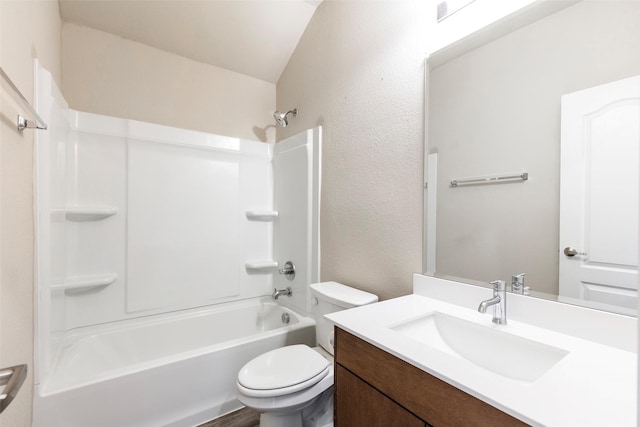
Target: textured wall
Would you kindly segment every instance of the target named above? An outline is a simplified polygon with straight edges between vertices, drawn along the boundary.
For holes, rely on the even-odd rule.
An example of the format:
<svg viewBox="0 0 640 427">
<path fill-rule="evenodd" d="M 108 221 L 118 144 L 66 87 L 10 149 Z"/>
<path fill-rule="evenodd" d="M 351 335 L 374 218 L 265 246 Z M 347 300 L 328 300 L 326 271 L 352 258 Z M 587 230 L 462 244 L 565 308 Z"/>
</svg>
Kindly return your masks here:
<svg viewBox="0 0 640 427">
<path fill-rule="evenodd" d="M 7 427 L 26 427 L 31 425 L 31 414 L 33 390 L 33 267 L 34 260 L 33 191 L 33 146 L 34 130 L 17 131 L 14 123 L 18 111 L 11 99 L 3 95 L 0 99 L 0 368 L 28 362 L 29 375 L 17 397 L 2 414 L 0 424 Z M 0 4 L 0 64 L 28 100 L 33 101 L 33 58 L 38 58 L 44 66 L 50 70 L 56 80 L 60 82 L 60 32 L 61 25 L 57 0 L 19 1 L 2 0 Z"/>
<path fill-rule="evenodd" d="M 71 108 L 83 111 L 254 140 L 273 141 L 275 137 L 272 114 L 275 106 L 275 84 L 220 68 L 208 65 L 103 32 L 74 24 L 64 23 L 62 33 L 62 91 Z"/>
<path fill-rule="evenodd" d="M 334 280 L 378 294 L 383 299 L 411 293 L 412 273 L 421 271 L 422 237 L 422 177 L 424 93 L 424 63 L 426 44 L 426 2 L 357 2 L 325 1 L 319 7 L 277 85 L 277 105 L 279 110 L 298 108 L 298 117 L 290 119 L 290 126 L 278 130 L 278 140 L 317 125 L 324 125 L 321 213 L 321 280 Z"/>
</svg>

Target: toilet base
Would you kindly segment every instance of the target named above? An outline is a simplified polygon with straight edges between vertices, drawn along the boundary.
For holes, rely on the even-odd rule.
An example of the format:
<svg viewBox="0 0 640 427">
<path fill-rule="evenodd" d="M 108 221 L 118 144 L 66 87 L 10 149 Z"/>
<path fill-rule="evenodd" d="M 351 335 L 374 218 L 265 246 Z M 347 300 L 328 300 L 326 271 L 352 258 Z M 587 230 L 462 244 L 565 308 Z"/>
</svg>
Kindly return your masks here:
<svg viewBox="0 0 640 427">
<path fill-rule="evenodd" d="M 296 408 L 295 410 L 283 411 L 274 411 L 262 412 L 260 415 L 260 427 L 333 427 L 333 387 L 330 387 L 319 396 L 308 404 L 301 408 Z"/>
<path fill-rule="evenodd" d="M 334 427 L 333 419 L 324 422 L 320 424 L 316 423 L 305 423 L 302 418 L 302 413 L 299 411 L 293 414 L 269 413 L 262 413 L 260 417 L 260 427 L 311 427 L 309 426 L 318 427 Z"/>
<path fill-rule="evenodd" d="M 260 427 L 303 427 L 302 416 L 302 411 L 295 411 L 287 413 L 275 412 L 266 412 L 260 414 Z"/>
</svg>

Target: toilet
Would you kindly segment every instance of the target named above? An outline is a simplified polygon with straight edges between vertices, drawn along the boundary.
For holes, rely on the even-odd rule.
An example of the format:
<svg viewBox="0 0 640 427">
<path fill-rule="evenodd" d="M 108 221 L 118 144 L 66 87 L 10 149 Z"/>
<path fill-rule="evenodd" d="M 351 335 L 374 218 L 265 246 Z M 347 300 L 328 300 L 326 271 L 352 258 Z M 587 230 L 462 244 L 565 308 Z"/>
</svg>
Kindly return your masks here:
<svg viewBox="0 0 640 427">
<path fill-rule="evenodd" d="M 312 301 L 312 312 L 316 322 L 316 348 L 305 345 L 290 345 L 267 352 L 253 359 L 240 369 L 237 379 L 236 396 L 242 404 L 261 413 L 260 420 L 260 427 L 328 427 L 333 425 L 333 387 L 334 377 L 333 354 L 333 324 L 324 318 L 326 314 L 376 302 L 379 298 L 373 294 L 355 289 L 336 282 L 323 282 L 310 285 Z"/>
</svg>

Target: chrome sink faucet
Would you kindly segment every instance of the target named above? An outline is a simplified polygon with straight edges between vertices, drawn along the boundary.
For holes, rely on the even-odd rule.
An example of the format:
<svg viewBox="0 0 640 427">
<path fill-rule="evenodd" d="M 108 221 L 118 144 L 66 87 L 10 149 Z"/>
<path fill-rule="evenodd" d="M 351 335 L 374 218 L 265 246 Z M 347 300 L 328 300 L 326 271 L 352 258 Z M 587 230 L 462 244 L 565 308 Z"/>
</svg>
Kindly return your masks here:
<svg viewBox="0 0 640 427">
<path fill-rule="evenodd" d="M 285 289 L 278 290 L 274 288 L 274 293 L 273 291 L 272 297 L 276 300 L 279 298 L 277 297 L 284 295 L 290 297 L 292 296 L 292 288 L 290 287 L 288 287 Z"/>
<path fill-rule="evenodd" d="M 493 297 L 480 303 L 478 310 L 481 313 L 485 313 L 488 306 L 493 306 L 493 316 L 492 323 L 504 325 L 507 323 L 506 312 L 506 281 L 498 280 L 490 283 L 493 288 Z"/>
</svg>

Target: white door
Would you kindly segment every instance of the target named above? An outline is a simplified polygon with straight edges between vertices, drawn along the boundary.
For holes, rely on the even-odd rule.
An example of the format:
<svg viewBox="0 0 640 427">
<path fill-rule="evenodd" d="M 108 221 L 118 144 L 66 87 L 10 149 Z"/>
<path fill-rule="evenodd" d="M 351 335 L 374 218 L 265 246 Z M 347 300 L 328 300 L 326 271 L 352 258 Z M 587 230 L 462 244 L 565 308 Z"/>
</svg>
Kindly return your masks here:
<svg viewBox="0 0 640 427">
<path fill-rule="evenodd" d="M 638 226 L 640 143 L 640 76 L 637 76 L 562 96 L 560 233 L 559 240 L 560 296 L 588 301 L 587 305 L 611 304 L 630 309 L 637 308 Z"/>
</svg>

